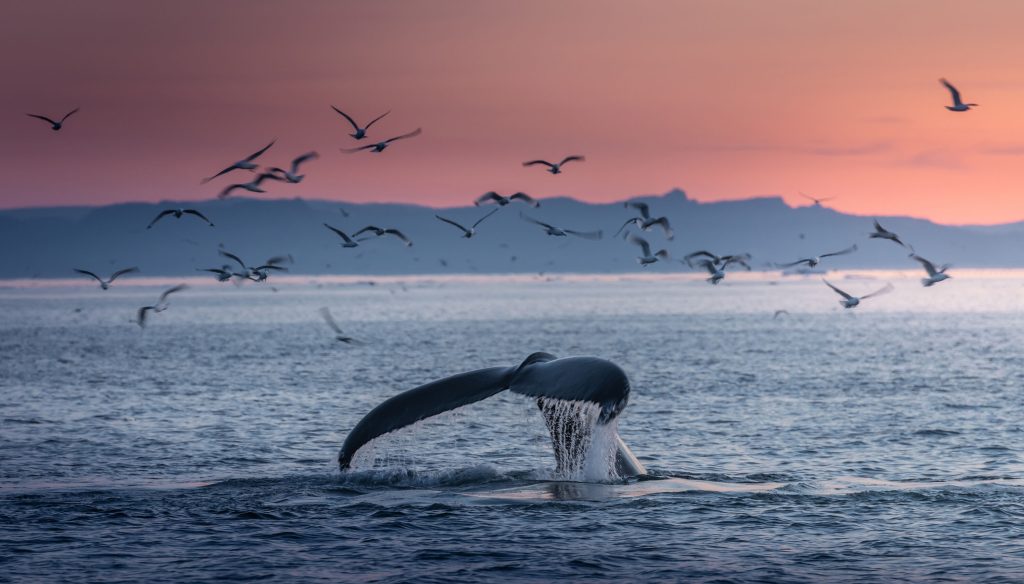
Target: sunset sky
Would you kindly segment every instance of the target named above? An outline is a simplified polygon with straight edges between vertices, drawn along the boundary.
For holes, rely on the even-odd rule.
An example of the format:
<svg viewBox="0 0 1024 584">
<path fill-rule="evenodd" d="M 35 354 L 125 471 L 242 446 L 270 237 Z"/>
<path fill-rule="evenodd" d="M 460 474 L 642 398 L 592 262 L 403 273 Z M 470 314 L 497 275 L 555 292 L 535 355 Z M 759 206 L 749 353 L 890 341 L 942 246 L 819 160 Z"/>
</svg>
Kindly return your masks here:
<svg viewBox="0 0 1024 584">
<path fill-rule="evenodd" d="M 486 190 L 608 201 L 680 187 L 700 202 L 780 194 L 793 205 L 806 203 L 797 193 L 837 197 L 829 205 L 846 213 L 912 215 L 950 224 L 985 224 L 1024 220 L 1024 3 L 1018 1 L 740 2 L 533 1 L 329 2 L 8 2 L 0 12 L 0 112 L 0 153 L 4 162 L 0 207 L 10 207 L 212 198 L 242 172 L 201 186 L 199 180 L 278 138 L 262 162 L 279 165 L 310 149 L 321 153 L 301 185 L 272 184 L 266 196 L 414 202 L 432 205 L 465 204 Z M 339 148 L 357 145 L 331 103 L 364 122 L 389 109 L 394 112 L 371 129 L 371 137 L 385 138 L 423 127 L 423 134 L 380 153 L 341 154 Z M 568 154 L 585 154 L 589 160 L 556 177 L 520 163 L 533 157 L 556 159 Z M 950 113 L 939 77 L 948 77 L 978 108 L 966 113 Z M 59 133 L 25 113 L 59 116 L 79 105 L 82 109 Z"/>
</svg>

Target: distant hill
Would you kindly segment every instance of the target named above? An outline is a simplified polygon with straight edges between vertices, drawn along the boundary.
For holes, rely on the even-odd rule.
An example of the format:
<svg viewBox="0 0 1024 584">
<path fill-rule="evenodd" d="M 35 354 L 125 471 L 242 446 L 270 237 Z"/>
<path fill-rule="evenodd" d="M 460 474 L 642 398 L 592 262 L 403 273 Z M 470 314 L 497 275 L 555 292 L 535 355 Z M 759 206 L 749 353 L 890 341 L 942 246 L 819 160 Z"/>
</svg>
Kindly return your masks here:
<svg viewBox="0 0 1024 584">
<path fill-rule="evenodd" d="M 561 272 L 600 273 L 686 270 L 679 262 L 662 262 L 642 269 L 635 260 L 639 249 L 612 234 L 634 213 L 621 204 L 590 204 L 566 198 L 546 199 L 537 210 L 518 203 L 505 207 L 481 225 L 477 237 L 464 240 L 458 230 L 433 218 L 436 212 L 469 225 L 491 207 L 432 208 L 405 204 L 360 204 L 307 200 L 267 200 L 239 198 L 195 203 L 137 203 L 103 206 L 0 210 L 0 278 L 73 277 L 72 268 L 80 267 L 106 273 L 117 267 L 138 265 L 146 275 L 194 275 L 196 268 L 221 266 L 220 245 L 254 264 L 276 254 L 293 255 L 292 274 L 378 274 Z M 676 233 L 675 241 L 668 242 L 658 230 L 643 234 L 655 250 L 666 247 L 676 259 L 699 248 L 718 253 L 751 252 L 755 269 L 858 244 L 858 253 L 835 258 L 826 265 L 833 268 L 916 268 L 903 249 L 891 242 L 868 239 L 872 218 L 848 215 L 821 207 L 789 207 L 777 196 L 729 202 L 697 203 L 677 189 L 664 195 L 634 198 L 649 204 L 653 215 L 668 215 Z M 928 259 L 961 267 L 1024 267 L 1024 223 L 987 227 L 953 227 L 905 217 L 878 217 Z M 415 243 L 409 249 L 393 238 L 373 239 L 351 250 L 340 247 L 338 238 L 321 225 L 325 222 L 351 233 L 368 224 L 402 229 Z M 540 227 L 521 220 L 520 213 L 569 229 L 605 231 L 603 241 L 547 236 Z M 214 229 L 191 217 L 181 219 L 165 218 L 149 231 L 145 227 L 160 209 L 177 206 L 195 207 L 215 221 Z"/>
</svg>

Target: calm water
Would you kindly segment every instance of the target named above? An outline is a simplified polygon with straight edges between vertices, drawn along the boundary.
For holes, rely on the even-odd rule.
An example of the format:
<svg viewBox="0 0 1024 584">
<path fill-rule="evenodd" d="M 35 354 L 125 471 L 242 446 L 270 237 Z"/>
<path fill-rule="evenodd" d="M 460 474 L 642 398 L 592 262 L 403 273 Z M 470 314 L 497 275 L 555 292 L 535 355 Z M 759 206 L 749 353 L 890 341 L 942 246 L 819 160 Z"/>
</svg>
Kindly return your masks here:
<svg viewBox="0 0 1024 584">
<path fill-rule="evenodd" d="M 713 287 L 699 281 L 538 280 L 412 281 L 370 285 L 277 280 L 277 286 L 196 286 L 176 296 L 143 332 L 130 322 L 136 307 L 156 299 L 161 286 L 6 288 L 0 297 L 0 580 L 179 581 L 286 579 L 309 581 L 538 581 L 556 578 L 616 581 L 626 578 L 723 582 L 922 581 L 1019 581 L 1024 574 L 1024 463 L 1021 458 L 1024 367 L 1024 278 L 975 273 L 923 290 L 914 278 L 895 278 L 896 292 L 844 312 L 819 280 L 734 281 Z M 557 483 L 546 429 L 532 401 L 502 394 L 391 439 L 376 452 L 388 465 L 339 474 L 334 459 L 347 432 L 370 408 L 392 394 L 462 370 L 515 364 L 539 349 L 561 355 L 595 355 L 617 362 L 629 374 L 634 390 L 618 431 L 653 474 L 671 478 L 615 484 Z M 338 344 L 316 313 L 326 305 L 361 346 Z M 864 294 L 882 281 L 836 277 L 837 285 Z"/>
</svg>

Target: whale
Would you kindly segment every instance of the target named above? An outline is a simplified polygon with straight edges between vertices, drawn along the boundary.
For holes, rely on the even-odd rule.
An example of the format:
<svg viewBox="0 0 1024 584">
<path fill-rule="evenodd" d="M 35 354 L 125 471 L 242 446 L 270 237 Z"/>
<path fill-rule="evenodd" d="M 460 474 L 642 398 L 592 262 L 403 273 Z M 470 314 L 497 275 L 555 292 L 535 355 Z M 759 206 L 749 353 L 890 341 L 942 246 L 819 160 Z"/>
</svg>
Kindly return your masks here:
<svg viewBox="0 0 1024 584">
<path fill-rule="evenodd" d="M 530 354 L 520 365 L 509 367 L 493 367 L 461 373 L 424 384 L 391 397 L 372 409 L 350 430 L 337 456 L 341 472 L 350 469 L 353 458 L 360 449 L 372 440 L 429 418 L 490 397 L 506 390 L 535 399 L 549 429 L 556 459 L 556 472 L 563 473 L 578 471 L 583 457 L 571 454 L 584 452 L 590 443 L 591 434 L 596 426 L 605 426 L 617 419 L 628 403 L 630 384 L 626 373 L 614 363 L 595 357 L 572 357 L 558 358 L 544 351 Z M 616 432 L 614 439 L 614 465 L 616 475 L 623 478 L 647 475 L 646 469 Z M 598 409 L 593 424 L 579 418 L 559 416 L 559 404 L 577 402 L 591 405 Z"/>
</svg>

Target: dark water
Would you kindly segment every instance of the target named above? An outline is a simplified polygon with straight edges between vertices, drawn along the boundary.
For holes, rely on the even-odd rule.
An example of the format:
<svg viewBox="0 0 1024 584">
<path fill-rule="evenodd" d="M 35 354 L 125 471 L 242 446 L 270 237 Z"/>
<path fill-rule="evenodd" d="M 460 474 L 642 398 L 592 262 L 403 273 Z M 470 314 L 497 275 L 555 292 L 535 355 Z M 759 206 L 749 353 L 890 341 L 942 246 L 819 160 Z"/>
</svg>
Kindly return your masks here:
<svg viewBox="0 0 1024 584">
<path fill-rule="evenodd" d="M 267 580 L 420 582 L 445 581 L 645 580 L 729 582 L 918 581 L 1016 582 L 1024 576 L 1024 466 L 1022 462 L 1022 279 L 962 277 L 925 291 L 913 280 L 895 280 L 897 292 L 844 312 L 820 282 L 666 282 L 564 281 L 416 282 L 373 286 L 281 284 L 277 294 L 265 287 L 196 287 L 183 293 L 142 332 L 129 322 L 134 309 L 159 293 L 160 287 L 0 289 L 0 578 L 16 581 L 154 581 Z M 629 373 L 634 391 L 618 431 L 657 479 L 599 484 L 556 481 L 547 433 L 533 403 L 502 394 L 390 439 L 373 452 L 388 465 L 340 474 L 334 464 L 339 445 L 355 422 L 381 399 L 432 379 L 469 369 L 514 364 L 538 349 L 561 355 L 595 355 L 615 361 Z M 335 343 L 315 312 L 328 305 L 348 333 L 367 342 L 360 347 Z M 879 282 L 838 280 L 853 292 L 873 290 Z"/>
</svg>

